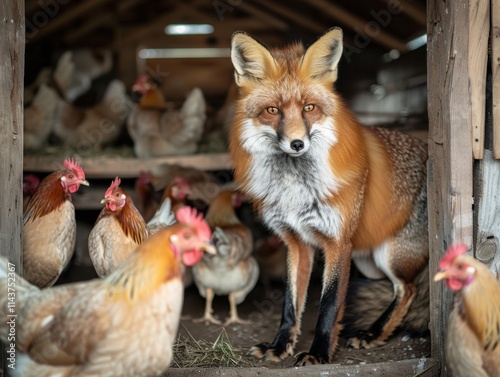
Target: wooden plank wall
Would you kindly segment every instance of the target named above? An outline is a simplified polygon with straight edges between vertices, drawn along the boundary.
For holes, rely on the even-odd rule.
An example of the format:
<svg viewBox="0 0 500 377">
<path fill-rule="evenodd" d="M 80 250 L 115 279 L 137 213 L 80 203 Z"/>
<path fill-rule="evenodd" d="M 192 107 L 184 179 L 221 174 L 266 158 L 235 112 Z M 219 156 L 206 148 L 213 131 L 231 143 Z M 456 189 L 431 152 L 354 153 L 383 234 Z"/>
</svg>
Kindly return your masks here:
<svg viewBox="0 0 500 377">
<path fill-rule="evenodd" d="M 23 142 L 23 87 L 24 65 L 24 0 L 1 2 L 0 11 L 3 20 L 0 24 L 0 82 L 0 146 L 0 209 L 0 254 L 8 255 L 10 260 L 20 265 L 21 259 L 22 202 Z"/>
<path fill-rule="evenodd" d="M 22 198 L 23 144 L 23 89 L 25 37 L 24 0 L 13 0 L 0 2 L 0 14 L 2 18 L 0 25 L 0 153 L 0 254 L 8 256 L 10 261 L 21 267 L 22 243 Z M 7 366 L 4 362 L 4 350 L 1 345 L 0 372 L 4 376 Z"/>
<path fill-rule="evenodd" d="M 430 271 L 431 277 L 438 269 L 438 264 L 446 249 L 453 242 L 461 241 L 472 246 L 473 228 L 473 175 L 471 109 L 468 80 L 469 48 L 469 1 L 463 0 L 449 1 L 427 0 L 428 41 L 428 64 L 429 162 L 428 192 L 429 208 Z M 430 294 L 431 327 L 432 341 L 431 346 L 432 356 L 444 362 L 444 343 L 448 318 L 451 302 L 451 293 L 441 284 L 431 283 Z M 443 362 L 441 371 L 443 376 L 448 375 L 447 369 Z"/>
</svg>

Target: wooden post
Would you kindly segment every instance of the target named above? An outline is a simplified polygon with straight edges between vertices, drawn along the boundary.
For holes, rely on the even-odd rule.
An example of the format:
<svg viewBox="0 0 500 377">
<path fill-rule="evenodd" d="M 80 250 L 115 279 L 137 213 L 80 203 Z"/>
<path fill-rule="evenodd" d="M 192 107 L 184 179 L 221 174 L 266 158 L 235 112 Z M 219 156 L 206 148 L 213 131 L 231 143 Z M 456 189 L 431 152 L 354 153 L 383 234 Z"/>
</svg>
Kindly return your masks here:
<svg viewBox="0 0 500 377">
<path fill-rule="evenodd" d="M 491 57 L 492 79 L 492 90 L 493 112 L 493 155 L 495 159 L 500 159 L 500 0 L 491 0 Z"/>
<path fill-rule="evenodd" d="M 23 147 L 23 88 L 25 31 L 24 0 L 11 0 L 0 2 L 0 116 L 0 251 L 1 255 L 7 255 L 10 261 L 16 265 L 17 272 L 21 272 L 22 250 L 22 199 Z M 6 374 L 7 366 L 4 361 L 5 352 L 2 348 L 0 360 L 2 375 Z M 1 287 L 0 289 L 7 289 L 7 287 Z"/>
<path fill-rule="evenodd" d="M 473 177 L 471 105 L 468 79 L 469 1 L 463 0 L 448 2 L 437 0 L 427 0 L 428 42 L 428 64 L 429 162 L 428 190 L 430 258 L 429 263 L 431 277 L 438 269 L 438 264 L 446 249 L 453 242 L 462 241 L 471 247 L 473 232 Z M 431 336 L 431 351 L 433 356 L 442 362 L 441 372 L 443 376 L 449 375 L 445 363 L 444 346 L 448 317 L 451 304 L 451 294 L 442 284 L 431 282 L 430 288 Z"/>
</svg>

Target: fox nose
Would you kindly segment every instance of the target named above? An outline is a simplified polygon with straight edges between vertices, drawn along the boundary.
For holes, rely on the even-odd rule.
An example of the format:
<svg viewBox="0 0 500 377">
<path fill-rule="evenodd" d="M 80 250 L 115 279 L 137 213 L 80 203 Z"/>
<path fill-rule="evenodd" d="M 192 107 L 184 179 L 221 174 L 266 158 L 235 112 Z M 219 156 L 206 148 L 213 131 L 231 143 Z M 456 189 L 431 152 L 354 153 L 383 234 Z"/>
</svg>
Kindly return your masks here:
<svg viewBox="0 0 500 377">
<path fill-rule="evenodd" d="M 297 152 L 301 151 L 304 147 L 304 142 L 301 140 L 295 139 L 297 140 L 293 140 L 290 144 L 290 147 Z"/>
</svg>

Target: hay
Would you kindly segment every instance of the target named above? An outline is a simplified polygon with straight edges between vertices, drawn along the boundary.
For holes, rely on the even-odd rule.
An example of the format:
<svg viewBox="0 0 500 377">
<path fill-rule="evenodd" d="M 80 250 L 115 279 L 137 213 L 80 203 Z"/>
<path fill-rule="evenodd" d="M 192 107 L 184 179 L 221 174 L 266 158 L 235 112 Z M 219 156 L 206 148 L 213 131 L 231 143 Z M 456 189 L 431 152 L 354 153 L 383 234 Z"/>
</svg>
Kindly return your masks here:
<svg viewBox="0 0 500 377">
<path fill-rule="evenodd" d="M 243 350 L 239 349 L 233 347 L 224 328 L 221 329 L 217 337 L 213 343 L 204 339 L 196 340 L 187 329 L 184 325 L 183 325 L 189 337 L 179 335 L 177 340 L 173 347 L 173 359 L 170 367 L 177 368 L 203 368 L 226 367 L 252 367 L 256 365 L 251 362 L 251 358 L 243 355 Z"/>
</svg>

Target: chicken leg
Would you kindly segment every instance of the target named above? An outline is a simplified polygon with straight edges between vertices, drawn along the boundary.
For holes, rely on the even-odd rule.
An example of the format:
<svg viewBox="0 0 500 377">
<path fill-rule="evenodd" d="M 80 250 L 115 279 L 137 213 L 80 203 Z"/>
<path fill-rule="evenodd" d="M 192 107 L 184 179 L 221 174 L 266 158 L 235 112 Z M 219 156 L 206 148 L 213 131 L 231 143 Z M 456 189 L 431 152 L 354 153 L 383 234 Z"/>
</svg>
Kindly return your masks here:
<svg viewBox="0 0 500 377">
<path fill-rule="evenodd" d="M 225 321 L 223 326 L 227 326 L 234 323 L 247 324 L 251 323 L 249 322 L 251 321 L 244 320 L 239 317 L 237 311 L 237 306 L 236 302 L 235 293 L 231 292 L 228 297 L 229 298 L 230 308 L 230 317 Z"/>
<path fill-rule="evenodd" d="M 193 322 L 205 322 L 205 324 L 209 324 L 210 323 L 220 325 L 222 322 L 214 318 L 212 314 L 213 313 L 212 304 L 214 296 L 214 291 L 210 288 L 206 288 L 206 296 L 205 311 L 203 317 L 193 320 Z"/>
</svg>

